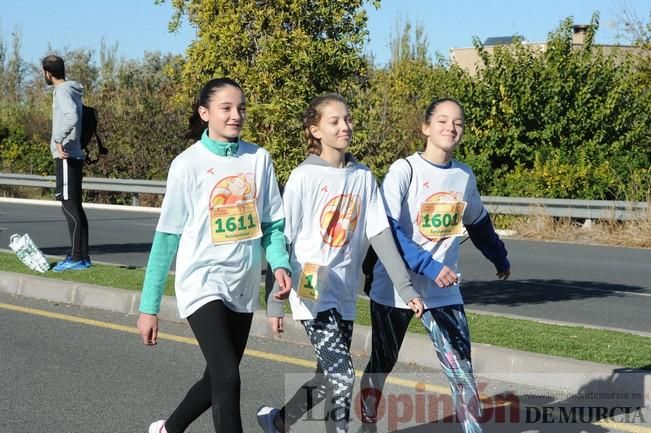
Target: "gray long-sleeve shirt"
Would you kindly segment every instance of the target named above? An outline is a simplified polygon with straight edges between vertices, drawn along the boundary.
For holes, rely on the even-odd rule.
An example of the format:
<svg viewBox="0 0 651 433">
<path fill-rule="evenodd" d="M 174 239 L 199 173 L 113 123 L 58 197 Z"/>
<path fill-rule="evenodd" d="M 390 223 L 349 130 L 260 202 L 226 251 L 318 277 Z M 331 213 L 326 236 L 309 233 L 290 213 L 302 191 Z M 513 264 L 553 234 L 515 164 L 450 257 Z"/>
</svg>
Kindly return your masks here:
<svg viewBox="0 0 651 433">
<path fill-rule="evenodd" d="M 61 143 L 71 158 L 83 159 L 85 155 L 82 149 L 80 140 L 81 132 L 82 106 L 83 86 L 79 83 L 75 81 L 66 81 L 54 87 L 52 110 L 52 133 L 50 145 L 51 151 L 53 158 L 59 158 L 56 147 L 56 143 Z"/>
</svg>

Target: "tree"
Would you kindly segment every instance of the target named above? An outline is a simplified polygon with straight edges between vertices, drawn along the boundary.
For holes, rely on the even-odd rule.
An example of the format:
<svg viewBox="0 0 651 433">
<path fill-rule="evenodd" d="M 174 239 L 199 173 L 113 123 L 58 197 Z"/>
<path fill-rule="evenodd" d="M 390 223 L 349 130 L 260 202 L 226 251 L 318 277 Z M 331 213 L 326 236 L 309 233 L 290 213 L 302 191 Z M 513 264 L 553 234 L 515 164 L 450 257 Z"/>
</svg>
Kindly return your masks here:
<svg viewBox="0 0 651 433">
<path fill-rule="evenodd" d="M 368 89 L 363 89 L 357 97 L 359 113 L 354 116 L 356 125 L 356 140 L 352 150 L 379 176 L 383 176 L 392 162 L 423 148 L 424 138 L 421 131 L 423 112 L 432 99 L 443 96 L 450 96 L 445 88 L 447 72 L 442 64 L 435 64 L 429 55 L 428 41 L 422 25 L 414 26 L 407 20 L 404 24 L 400 21 L 396 21 L 395 32 L 390 40 L 391 58 L 385 67 L 375 68 L 370 72 Z"/>
<path fill-rule="evenodd" d="M 25 78 L 26 68 L 27 67 L 20 53 L 21 47 L 21 33 L 16 29 L 12 34 L 12 49 L 11 54 L 3 67 L 2 82 L 4 95 L 9 101 L 16 102 L 20 101 L 22 97 L 23 86 Z M 4 47 L 1 47 L 0 57 L 5 57 Z"/>
<path fill-rule="evenodd" d="M 90 49 L 78 48 L 73 50 L 65 49 L 63 53 L 59 54 L 65 60 L 66 75 L 66 79 L 70 79 L 78 81 L 84 86 L 85 92 L 90 92 L 94 91 L 99 75 L 99 69 L 95 64 L 93 57 L 95 52 Z"/>
<path fill-rule="evenodd" d="M 477 42 L 477 48 L 486 67 L 471 81 L 462 98 L 466 109 L 468 128 L 458 155 L 471 163 L 485 191 L 496 195 L 518 195 L 564 198 L 609 199 L 646 199 L 643 194 L 651 187 L 649 128 L 651 124 L 651 94 L 638 85 L 631 59 L 619 52 L 606 55 L 593 41 L 598 28 L 598 15 L 595 14 L 589 27 L 585 44 L 577 48 L 572 45 L 572 20 L 567 18 L 549 38 L 543 52 L 517 42 L 513 45 L 497 47 L 491 55 Z M 629 184 L 641 181 L 640 190 L 630 191 Z"/>
<path fill-rule="evenodd" d="M 305 143 L 302 135 L 300 118 L 310 98 L 325 92 L 337 91 L 347 96 L 351 95 L 356 87 L 363 86 L 366 80 L 367 63 L 361 53 L 367 34 L 366 26 L 367 16 L 362 7 L 366 2 L 379 6 L 378 0 L 349 0 L 344 2 L 327 0 L 278 0 L 273 2 L 258 0 L 171 0 L 176 12 L 170 23 L 170 31 L 177 29 L 184 15 L 197 30 L 197 38 L 187 49 L 184 67 L 180 78 L 184 86 L 182 97 L 187 103 L 208 79 L 219 76 L 228 76 L 239 82 L 244 88 L 248 103 L 247 122 L 244 137 L 267 148 L 276 161 L 279 177 L 282 181 L 304 156 Z"/>
<path fill-rule="evenodd" d="M 620 30 L 626 38 L 638 49 L 635 56 L 639 74 L 640 85 L 648 89 L 651 85 L 651 11 L 650 9 L 646 24 L 636 13 L 623 6 L 622 7 L 619 14 Z"/>
<path fill-rule="evenodd" d="M 110 46 L 106 42 L 102 37 L 99 54 L 99 80 L 104 88 L 113 88 L 116 84 L 116 72 L 119 63 L 117 55 L 118 48 L 118 44 L 117 42 Z"/>
<path fill-rule="evenodd" d="M 171 161 L 186 146 L 180 135 L 185 119 L 185 109 L 174 102 L 174 96 L 181 87 L 168 76 L 169 71 L 180 73 L 181 56 L 146 51 L 142 59 L 114 61 L 112 65 L 106 65 L 104 77 L 108 82 L 100 81 L 96 91 L 87 97 L 87 101 L 96 107 L 100 114 L 100 133 L 109 146 L 110 152 L 108 156 L 100 159 L 100 163 L 92 167 L 98 176 L 144 179 L 164 179 Z"/>
<path fill-rule="evenodd" d="M 170 162 L 185 146 L 179 132 L 186 118 L 186 108 L 173 103 L 174 95 L 179 92 L 179 85 L 169 77 L 169 72 L 180 73 L 181 57 L 176 55 L 146 52 L 142 60 L 118 60 L 115 55 L 116 46 L 108 48 L 103 44 L 100 54 L 100 69 L 93 63 L 94 51 L 88 50 L 66 49 L 61 55 L 66 62 L 66 71 L 69 78 L 81 81 L 85 86 L 84 102 L 97 108 L 99 112 L 99 132 L 110 151 L 109 155 L 100 159 L 99 164 L 87 166 L 85 170 L 89 176 L 143 179 L 164 179 Z M 12 172 L 50 174 L 54 168 L 49 150 L 51 131 L 52 90 L 44 83 L 40 62 L 27 69 L 20 100 L 16 101 L 0 97 L 0 168 Z M 113 202 L 123 202 L 124 197 L 112 197 Z M 105 195 L 109 194 L 91 192 L 88 196 Z M 0 55 L 4 52 L 0 42 Z M 46 54 L 52 53 L 51 48 Z"/>
</svg>

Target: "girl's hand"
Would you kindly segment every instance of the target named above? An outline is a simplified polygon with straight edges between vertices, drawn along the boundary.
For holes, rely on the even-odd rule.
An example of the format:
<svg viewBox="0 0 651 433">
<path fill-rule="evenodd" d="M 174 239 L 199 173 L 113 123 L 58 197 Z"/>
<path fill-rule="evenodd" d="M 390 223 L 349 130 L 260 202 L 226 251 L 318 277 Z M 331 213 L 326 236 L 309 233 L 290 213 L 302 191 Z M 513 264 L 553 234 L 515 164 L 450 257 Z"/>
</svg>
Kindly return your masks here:
<svg viewBox="0 0 651 433">
<path fill-rule="evenodd" d="M 158 323 L 158 319 L 157 315 L 153 315 L 144 313 L 141 313 L 136 324 L 144 345 L 157 345 Z"/>
<path fill-rule="evenodd" d="M 284 331 L 283 322 L 283 318 L 281 317 L 267 317 L 272 332 L 275 338 L 281 338 Z"/>
<path fill-rule="evenodd" d="M 408 302 L 408 305 L 415 314 L 417 318 L 421 318 L 422 315 L 424 311 L 424 306 L 420 297 L 417 297 L 412 299 L 412 300 Z"/>
<path fill-rule="evenodd" d="M 506 280 L 510 277 L 511 273 L 510 268 L 506 270 L 501 272 L 499 272 L 495 275 L 501 280 Z"/>
<path fill-rule="evenodd" d="M 456 273 L 449 267 L 444 265 L 440 272 L 435 280 L 436 284 L 441 288 L 446 288 L 451 286 L 458 282 L 458 277 Z"/>
<path fill-rule="evenodd" d="M 285 268 L 279 268 L 274 271 L 274 275 L 277 282 L 280 288 L 278 292 L 274 294 L 274 297 L 279 300 L 286 299 L 289 295 L 291 290 L 292 284 L 291 278 Z"/>
</svg>

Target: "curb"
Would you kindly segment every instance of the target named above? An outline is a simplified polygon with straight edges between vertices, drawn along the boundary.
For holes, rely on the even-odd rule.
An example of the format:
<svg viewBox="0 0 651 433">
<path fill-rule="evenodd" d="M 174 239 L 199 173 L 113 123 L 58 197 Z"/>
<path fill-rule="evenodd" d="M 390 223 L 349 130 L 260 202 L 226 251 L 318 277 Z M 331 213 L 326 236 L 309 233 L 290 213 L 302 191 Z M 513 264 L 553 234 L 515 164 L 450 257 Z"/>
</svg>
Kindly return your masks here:
<svg viewBox="0 0 651 433">
<path fill-rule="evenodd" d="M 626 390 L 634 384 L 639 389 L 640 379 L 635 371 L 616 366 L 576 360 L 497 347 L 475 342 L 472 347 L 474 372 L 480 377 L 573 393 L 584 392 L 588 384 L 609 383 L 616 389 Z M 139 315 L 140 292 L 45 278 L 23 274 L 0 271 L 0 292 L 9 294 L 118 312 L 131 315 Z M 399 361 L 440 370 L 435 352 L 427 336 L 407 333 L 399 357 Z M 369 354 L 371 347 L 371 330 L 369 326 L 355 325 L 351 349 L 354 353 Z M 301 344 L 309 344 L 303 327 L 289 317 L 285 322 L 283 340 Z M 268 326 L 265 311 L 259 310 L 254 313 L 250 336 L 273 338 Z M 163 296 L 159 318 L 166 321 L 182 322 L 178 312 L 175 297 Z M 651 374 L 642 371 L 644 379 L 644 390 L 651 390 Z"/>
</svg>

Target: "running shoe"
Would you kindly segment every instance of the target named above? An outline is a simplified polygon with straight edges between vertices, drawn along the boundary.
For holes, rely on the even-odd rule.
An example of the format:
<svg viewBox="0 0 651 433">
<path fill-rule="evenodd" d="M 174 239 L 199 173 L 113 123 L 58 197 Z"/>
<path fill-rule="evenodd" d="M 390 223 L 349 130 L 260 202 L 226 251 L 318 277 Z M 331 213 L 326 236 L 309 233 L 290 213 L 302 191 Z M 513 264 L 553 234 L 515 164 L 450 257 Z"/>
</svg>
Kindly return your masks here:
<svg viewBox="0 0 651 433">
<path fill-rule="evenodd" d="M 280 410 L 269 406 L 263 406 L 259 408 L 257 415 L 257 419 L 260 426 L 263 429 L 264 433 L 282 433 L 277 430 L 274 424 L 274 421 Z"/>
<path fill-rule="evenodd" d="M 51 269 L 55 272 L 61 272 L 69 270 L 83 270 L 89 268 L 91 265 L 84 260 L 73 261 L 71 257 L 67 256 L 64 260 L 59 262 Z"/>
<path fill-rule="evenodd" d="M 149 426 L 148 433 L 167 433 L 167 432 L 165 428 L 165 424 L 166 420 L 160 420 L 153 423 Z"/>
</svg>

